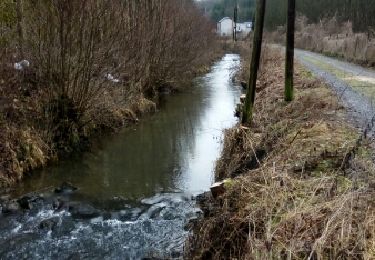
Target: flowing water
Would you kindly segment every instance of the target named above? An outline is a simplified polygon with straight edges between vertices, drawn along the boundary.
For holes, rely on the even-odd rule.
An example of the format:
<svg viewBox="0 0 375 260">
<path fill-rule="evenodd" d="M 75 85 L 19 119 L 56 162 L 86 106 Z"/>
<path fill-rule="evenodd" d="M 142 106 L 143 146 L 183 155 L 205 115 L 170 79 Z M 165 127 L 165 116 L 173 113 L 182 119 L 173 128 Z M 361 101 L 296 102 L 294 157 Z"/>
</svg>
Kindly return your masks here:
<svg viewBox="0 0 375 260">
<path fill-rule="evenodd" d="M 181 258 L 184 243 L 188 234 L 187 222 L 199 216 L 200 210 L 195 206 L 194 196 L 209 189 L 213 181 L 213 173 L 215 161 L 220 155 L 222 144 L 223 130 L 235 124 L 236 120 L 233 115 L 241 91 L 239 87 L 233 85 L 231 78 L 240 65 L 239 56 L 228 54 L 220 61 L 214 64 L 210 73 L 196 80 L 194 86 L 188 91 L 167 97 L 158 113 L 134 126 L 114 136 L 103 138 L 94 150 L 34 173 L 20 185 L 12 196 L 19 197 L 28 194 L 27 200 L 31 210 L 4 210 L 0 215 L 0 259 L 116 259 L 173 258 Z M 64 182 L 70 182 L 79 189 L 75 191 L 67 189 L 57 194 L 54 189 Z"/>
</svg>

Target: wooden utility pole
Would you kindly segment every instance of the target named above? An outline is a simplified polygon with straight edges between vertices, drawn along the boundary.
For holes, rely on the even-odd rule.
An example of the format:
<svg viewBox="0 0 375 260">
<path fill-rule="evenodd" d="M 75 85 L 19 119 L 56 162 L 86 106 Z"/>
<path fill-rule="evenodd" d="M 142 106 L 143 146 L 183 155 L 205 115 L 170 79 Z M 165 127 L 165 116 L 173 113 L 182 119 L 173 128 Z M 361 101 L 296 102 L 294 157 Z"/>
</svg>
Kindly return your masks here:
<svg viewBox="0 0 375 260">
<path fill-rule="evenodd" d="M 253 38 L 252 59 L 251 57 L 250 72 L 249 85 L 247 89 L 246 97 L 243 111 L 242 120 L 243 124 L 251 122 L 254 103 L 255 99 L 256 89 L 257 74 L 259 69 L 261 53 L 263 33 L 264 21 L 265 12 L 266 4 L 266 0 L 257 0 L 256 5 L 255 25 L 255 29 Z"/>
<path fill-rule="evenodd" d="M 294 85 L 293 81 L 294 71 L 294 47 L 295 25 L 295 15 L 296 11 L 295 10 L 296 0 L 288 0 L 287 31 L 286 50 L 285 73 L 285 101 L 289 102 L 293 100 L 294 96 Z"/>
<path fill-rule="evenodd" d="M 237 0 L 235 1 L 234 14 L 234 25 L 233 40 L 236 41 L 237 41 L 237 19 L 238 13 L 237 4 Z"/>
</svg>

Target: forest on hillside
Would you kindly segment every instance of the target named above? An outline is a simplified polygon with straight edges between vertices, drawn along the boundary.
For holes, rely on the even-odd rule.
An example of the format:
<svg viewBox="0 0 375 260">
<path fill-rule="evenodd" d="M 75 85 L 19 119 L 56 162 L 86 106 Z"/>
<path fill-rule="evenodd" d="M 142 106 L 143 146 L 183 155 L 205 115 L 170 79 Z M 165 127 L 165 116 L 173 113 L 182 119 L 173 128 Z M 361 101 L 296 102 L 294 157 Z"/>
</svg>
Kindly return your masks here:
<svg viewBox="0 0 375 260">
<path fill-rule="evenodd" d="M 340 23 L 341 22 L 351 21 L 353 24 L 353 30 L 357 32 L 359 31 L 363 32 L 368 31 L 375 22 L 375 8 L 369 8 L 371 4 L 369 0 L 313 0 L 315 1 L 307 0 L 297 0 L 296 3 L 297 13 L 306 16 L 311 23 L 318 23 L 321 19 L 336 17 Z M 287 1 L 273 0 L 267 0 L 266 23 L 266 27 L 271 30 L 276 28 L 277 26 L 284 25 L 286 21 L 286 15 Z"/>
<path fill-rule="evenodd" d="M 247 21 L 251 21 L 253 17 L 253 14 L 255 6 L 255 0 L 203 0 L 200 4 L 208 15 L 216 22 L 220 20 L 221 18 L 226 17 L 233 17 L 234 12 L 234 8 L 237 3 L 238 11 L 238 20 L 241 22 Z"/>
<path fill-rule="evenodd" d="M 297 12 L 299 15 L 303 15 L 307 17 L 309 22 L 316 23 L 322 19 L 336 17 L 339 22 L 353 21 L 353 30 L 357 32 L 360 31 L 362 32 L 367 31 L 371 28 L 369 25 L 375 24 L 375 8 L 369 8 L 370 0 L 319 0 L 296 0 Z M 247 21 L 253 19 L 255 6 L 255 0 L 203 0 L 199 3 L 213 21 L 217 22 L 224 17 L 233 17 L 234 9 L 237 2 L 238 10 L 238 17 L 239 21 Z M 286 15 L 287 1 L 273 0 L 267 0 L 265 27 L 269 30 L 274 30 L 277 26 L 284 25 L 286 21 Z"/>
</svg>

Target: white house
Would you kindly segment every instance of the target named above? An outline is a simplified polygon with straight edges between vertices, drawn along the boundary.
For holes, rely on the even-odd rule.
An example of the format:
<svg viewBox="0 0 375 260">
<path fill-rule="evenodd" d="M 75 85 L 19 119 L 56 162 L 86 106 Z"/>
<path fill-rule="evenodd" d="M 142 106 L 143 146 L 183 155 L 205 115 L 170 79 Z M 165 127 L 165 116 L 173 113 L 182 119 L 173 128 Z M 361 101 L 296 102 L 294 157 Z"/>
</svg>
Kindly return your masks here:
<svg viewBox="0 0 375 260">
<path fill-rule="evenodd" d="M 234 25 L 234 23 L 232 19 L 228 17 L 223 17 L 217 24 L 217 32 L 220 36 L 225 37 L 231 37 L 233 33 Z"/>
<path fill-rule="evenodd" d="M 232 19 L 228 17 L 223 17 L 217 24 L 217 34 L 223 37 L 230 37 L 233 35 L 233 31 L 235 26 L 233 21 Z M 237 23 L 236 25 L 236 29 L 237 37 L 242 38 L 246 37 L 252 30 L 252 22 L 245 22 L 243 23 Z"/>
<path fill-rule="evenodd" d="M 247 36 L 251 33 L 252 29 L 252 22 L 245 22 L 243 23 L 237 23 L 236 25 L 236 29 L 237 37 L 242 38 L 246 37 Z"/>
</svg>

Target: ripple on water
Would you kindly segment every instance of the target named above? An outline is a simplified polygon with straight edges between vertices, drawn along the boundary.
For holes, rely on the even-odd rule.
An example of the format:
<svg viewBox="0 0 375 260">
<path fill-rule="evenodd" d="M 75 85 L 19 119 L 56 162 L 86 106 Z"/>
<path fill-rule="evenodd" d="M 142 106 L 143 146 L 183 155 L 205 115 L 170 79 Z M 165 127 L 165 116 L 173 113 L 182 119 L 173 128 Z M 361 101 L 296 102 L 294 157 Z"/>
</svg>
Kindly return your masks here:
<svg viewBox="0 0 375 260">
<path fill-rule="evenodd" d="M 180 258 L 188 231 L 183 230 L 188 220 L 198 216 L 200 210 L 194 207 L 194 202 L 189 195 L 176 193 L 170 194 L 166 193 L 142 200 L 142 208 L 126 208 L 119 211 L 115 214 L 110 214 L 116 218 L 106 219 L 102 216 L 108 216 L 104 210 L 101 216 L 89 219 L 82 219 L 78 221 L 66 210 L 57 211 L 51 210 L 49 204 L 42 205 L 35 216 L 31 216 L 25 211 L 18 218 L 6 217 L 10 225 L 2 228 L 3 234 L 0 238 L 0 258 L 31 258 L 35 259 L 54 258 L 63 259 L 71 257 L 77 257 L 95 259 L 127 259 L 137 259 L 146 257 L 169 258 Z M 48 221 L 54 221 L 49 226 Z M 40 223 L 45 223 L 42 229 Z"/>
</svg>

